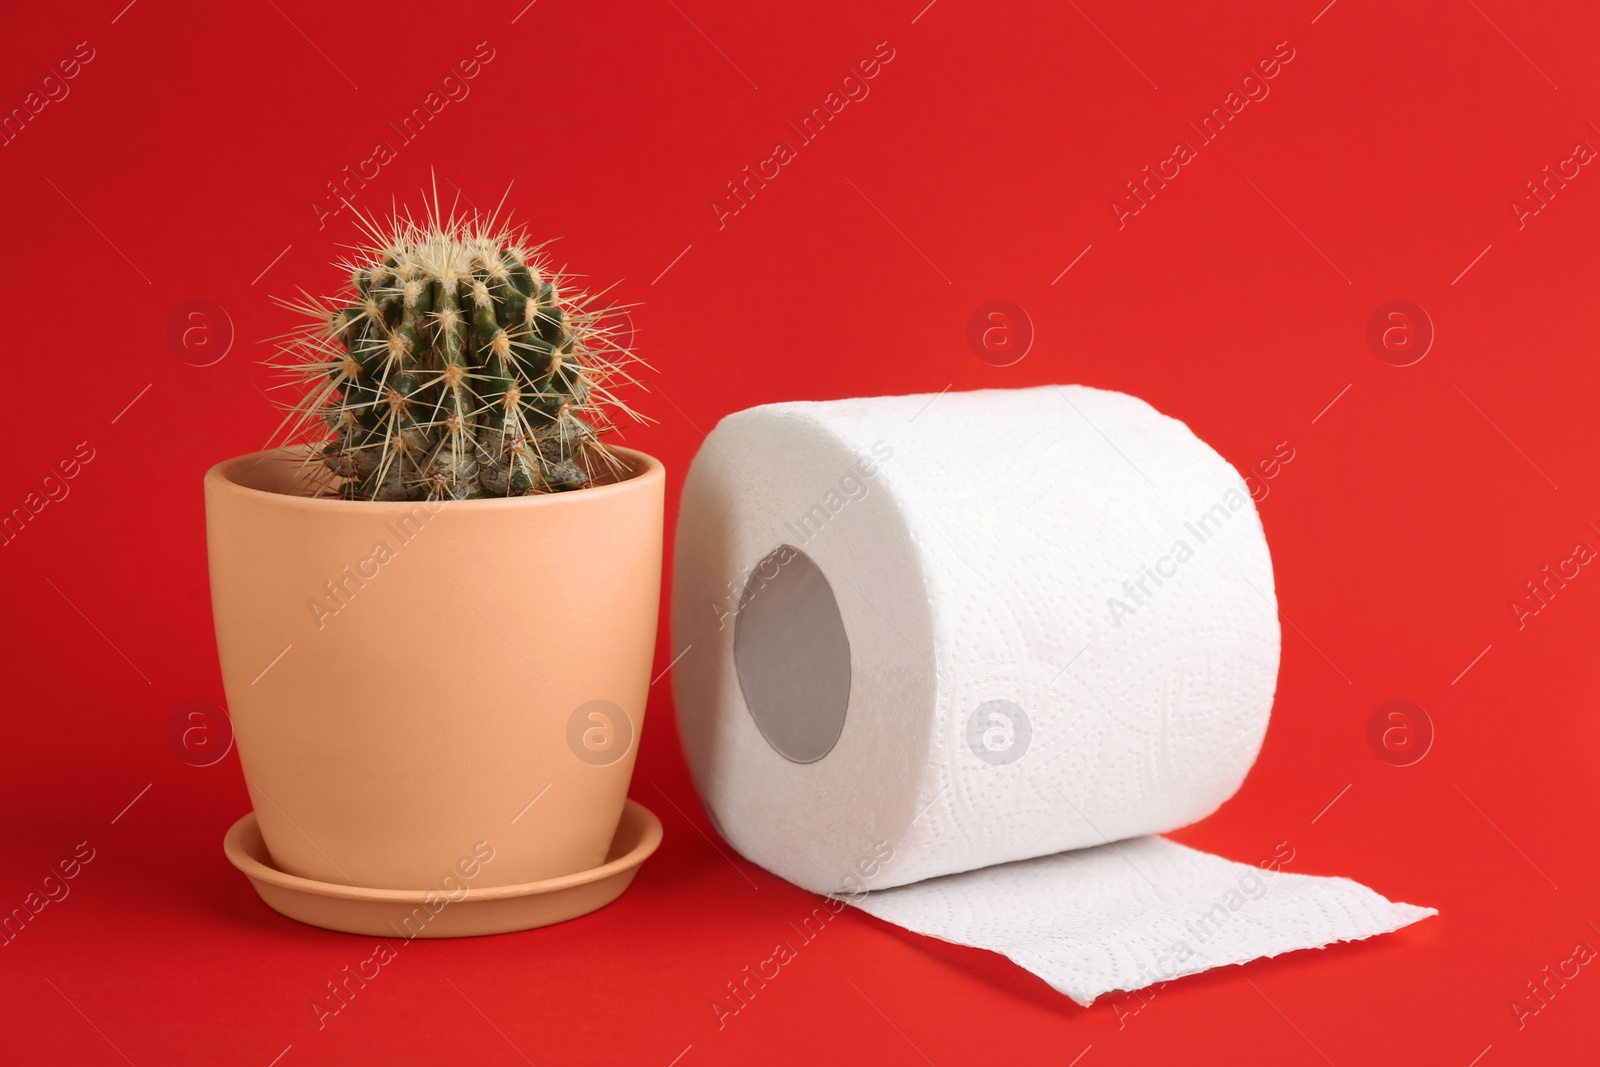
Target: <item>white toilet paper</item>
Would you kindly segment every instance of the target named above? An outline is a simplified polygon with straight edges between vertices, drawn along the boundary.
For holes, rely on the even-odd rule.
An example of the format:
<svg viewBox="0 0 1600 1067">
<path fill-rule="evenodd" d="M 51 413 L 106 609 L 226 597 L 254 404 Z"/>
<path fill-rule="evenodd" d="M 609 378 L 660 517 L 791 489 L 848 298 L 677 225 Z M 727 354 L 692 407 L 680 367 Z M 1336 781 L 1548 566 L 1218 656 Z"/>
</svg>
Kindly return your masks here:
<svg viewBox="0 0 1600 1067">
<path fill-rule="evenodd" d="M 750 860 L 814 892 L 840 894 L 885 921 L 950 941 L 1000 951 L 1079 1002 L 1218 966 L 1393 930 L 1434 912 L 1390 901 L 1348 880 L 1270 872 L 1148 837 L 1204 818 L 1237 790 L 1261 746 L 1275 687 L 1280 641 L 1271 563 L 1260 520 L 1237 473 L 1183 425 L 1125 394 L 1071 386 L 767 405 L 726 417 L 695 457 L 682 496 L 674 574 L 673 643 L 685 652 L 674 673 L 679 725 L 698 789 L 724 837 Z"/>
</svg>

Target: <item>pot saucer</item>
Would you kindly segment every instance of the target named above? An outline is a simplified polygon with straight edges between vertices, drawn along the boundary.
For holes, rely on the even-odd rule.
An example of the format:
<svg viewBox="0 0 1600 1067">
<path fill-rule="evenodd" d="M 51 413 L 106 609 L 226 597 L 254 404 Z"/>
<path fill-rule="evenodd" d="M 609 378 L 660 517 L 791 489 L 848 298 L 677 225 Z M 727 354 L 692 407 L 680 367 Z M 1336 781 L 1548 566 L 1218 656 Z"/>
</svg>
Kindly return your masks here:
<svg viewBox="0 0 1600 1067">
<path fill-rule="evenodd" d="M 247 876 L 264 902 L 276 912 L 307 924 L 341 932 L 408 939 L 477 936 L 530 929 L 561 922 L 595 911 L 622 895 L 640 866 L 656 850 L 662 838 L 662 823 L 648 808 L 628 799 L 604 864 L 588 870 L 532 883 L 474 889 L 458 901 L 449 901 L 442 890 L 402 890 L 366 889 L 314 880 L 285 873 L 274 866 L 252 811 L 241 818 L 227 832 L 223 846 L 228 859 Z"/>
</svg>

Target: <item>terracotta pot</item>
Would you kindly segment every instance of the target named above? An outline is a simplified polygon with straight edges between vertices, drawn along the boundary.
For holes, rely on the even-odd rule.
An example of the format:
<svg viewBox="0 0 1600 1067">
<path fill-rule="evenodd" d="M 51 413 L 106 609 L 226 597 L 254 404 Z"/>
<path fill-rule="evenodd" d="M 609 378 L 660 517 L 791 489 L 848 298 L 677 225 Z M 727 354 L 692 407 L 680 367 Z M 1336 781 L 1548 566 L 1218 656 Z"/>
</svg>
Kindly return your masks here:
<svg viewBox="0 0 1600 1067">
<path fill-rule="evenodd" d="M 615 448 L 630 470 L 617 481 L 563 494 L 444 503 L 385 503 L 308 497 L 298 476 L 300 451 L 279 450 L 244 456 L 215 466 L 205 478 L 208 549 L 217 644 L 238 750 L 262 837 L 276 867 L 291 875 L 366 889 L 431 889 L 469 869 L 473 888 L 531 883 L 587 870 L 603 863 L 621 815 L 638 745 L 654 648 L 660 584 L 664 473 L 658 460 Z"/>
</svg>

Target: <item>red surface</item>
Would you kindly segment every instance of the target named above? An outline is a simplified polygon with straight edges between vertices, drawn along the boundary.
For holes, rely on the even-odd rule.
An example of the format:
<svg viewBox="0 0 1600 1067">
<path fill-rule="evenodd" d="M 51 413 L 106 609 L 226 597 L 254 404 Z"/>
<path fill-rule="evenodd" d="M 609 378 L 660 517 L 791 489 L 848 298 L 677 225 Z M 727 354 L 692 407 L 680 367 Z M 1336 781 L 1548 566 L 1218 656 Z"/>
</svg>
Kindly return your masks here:
<svg viewBox="0 0 1600 1067">
<path fill-rule="evenodd" d="M 1 151 L 8 428 L 0 507 L 17 507 L 85 440 L 94 457 L 0 552 L 6 680 L 0 908 L 16 907 L 82 841 L 95 857 L 0 954 L 0 1059 L 7 1063 L 410 1063 L 1067 1062 L 1520 1063 L 1591 1062 L 1600 1029 L 1600 973 L 1586 965 L 1517 1017 L 1526 984 L 1600 947 L 1600 868 L 1594 848 L 1600 574 L 1585 566 L 1520 628 L 1510 600 L 1581 542 L 1600 549 L 1594 406 L 1599 173 L 1585 165 L 1520 225 L 1510 202 L 1581 143 L 1600 148 L 1595 9 L 1575 3 L 1292 4 L 932 4 L 666 2 L 321 6 L 297 0 L 197 7 L 99 1 L 13 9 L 0 48 L 0 108 L 18 106 L 84 40 L 94 55 Z M 280 920 L 222 858 L 221 835 L 247 804 L 235 756 L 197 769 L 168 747 L 168 719 L 187 700 L 221 700 L 205 575 L 200 476 L 216 460 L 260 446 L 274 427 L 259 342 L 287 324 L 267 296 L 338 282 L 326 263 L 353 234 L 345 214 L 319 229 L 315 199 L 385 139 L 398 151 L 354 200 L 368 210 L 415 195 L 432 168 L 482 205 L 516 181 L 508 202 L 575 267 L 637 302 L 640 349 L 659 371 L 636 404 L 660 420 L 626 439 L 664 458 L 676 487 L 701 437 L 723 414 L 764 401 L 1073 381 L 1130 391 L 1183 419 L 1241 469 L 1290 444 L 1262 506 L 1287 619 L 1279 695 L 1260 763 L 1234 801 L 1180 839 L 1251 863 L 1288 841 L 1295 871 L 1346 875 L 1442 914 L 1394 936 L 1225 969 L 1084 1010 L 998 957 L 914 937 L 847 910 L 720 1028 L 711 1004 L 818 901 L 726 853 L 696 803 L 677 744 L 667 682 L 654 689 L 633 794 L 663 816 L 667 842 L 617 905 L 556 929 L 468 942 L 411 944 L 320 1031 L 310 1000 L 373 944 Z M 1108 202 L 1282 42 L 1294 59 L 1121 230 Z M 168 318 L 190 299 L 225 307 L 239 338 L 220 363 L 195 368 L 168 349 Z M 1415 366 L 1388 366 L 1367 345 L 1368 316 L 1393 298 L 1426 308 L 1438 338 Z M 992 298 L 1025 308 L 1037 337 L 1026 359 L 996 368 L 967 348 L 968 315 Z M 1367 746 L 1368 717 L 1391 698 L 1419 703 L 1437 735 L 1421 763 L 1390 767 Z M 814 141 L 801 146 L 787 125 L 819 105 L 882 41 L 894 56 Z M 389 129 L 483 41 L 494 56 L 410 144 Z M 721 229 L 711 201 L 783 138 L 796 153 Z"/>
</svg>

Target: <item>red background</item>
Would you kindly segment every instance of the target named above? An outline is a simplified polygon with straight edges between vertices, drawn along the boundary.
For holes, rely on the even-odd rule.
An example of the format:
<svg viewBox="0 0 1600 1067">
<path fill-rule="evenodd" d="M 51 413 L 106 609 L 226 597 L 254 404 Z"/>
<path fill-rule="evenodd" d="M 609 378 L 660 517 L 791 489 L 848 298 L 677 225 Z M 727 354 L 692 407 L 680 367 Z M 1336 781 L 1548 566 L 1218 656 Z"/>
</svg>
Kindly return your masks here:
<svg viewBox="0 0 1600 1067">
<path fill-rule="evenodd" d="M 9 1063 L 617 1062 L 1126 1062 L 1545 1063 L 1592 1059 L 1600 1027 L 1600 975 L 1587 966 L 1520 1022 L 1511 1001 L 1583 942 L 1600 949 L 1600 869 L 1593 846 L 1599 577 L 1586 568 L 1519 629 L 1510 598 L 1596 533 L 1594 253 L 1600 182 L 1587 166 L 1521 225 L 1509 202 L 1581 142 L 1600 147 L 1593 6 L 1494 0 L 1191 4 L 739 3 L 704 0 L 325 5 L 292 0 L 204 6 L 101 0 L 13 9 L 0 49 L 0 109 L 18 106 L 84 40 L 95 56 L 0 152 L 7 398 L 0 508 L 17 507 L 82 440 L 96 458 L 0 552 L 5 678 L 0 909 L 14 908 L 82 840 L 96 858 L 0 955 L 0 1060 Z M 1251 863 L 1288 841 L 1297 872 L 1346 875 L 1442 914 L 1392 936 L 1213 972 L 1083 1010 L 999 957 L 916 938 L 849 910 L 720 1030 L 709 1004 L 817 901 L 717 847 L 680 758 L 668 682 L 654 686 L 633 794 L 662 815 L 667 841 L 618 904 L 558 928 L 474 941 L 415 944 L 319 1032 L 309 999 L 372 945 L 279 919 L 223 859 L 221 835 L 248 806 L 235 756 L 197 769 L 168 747 L 167 721 L 186 700 L 223 700 L 208 611 L 200 477 L 214 461 L 262 446 L 274 427 L 262 341 L 289 323 L 267 297 L 339 284 L 327 263 L 354 234 L 348 211 L 319 228 L 314 202 L 484 40 L 495 57 L 353 200 L 365 211 L 416 199 L 432 168 L 475 203 L 507 202 L 575 268 L 637 302 L 638 348 L 658 372 L 632 401 L 659 421 L 625 438 L 667 462 L 670 503 L 702 435 L 725 413 L 770 400 L 1074 382 L 1131 391 L 1185 422 L 1243 470 L 1286 441 L 1295 451 L 1261 503 L 1287 619 L 1279 694 L 1261 760 L 1235 800 L 1179 839 Z M 1219 137 L 1120 229 L 1108 202 L 1282 41 L 1295 57 Z M 711 203 L 883 41 L 894 51 L 869 88 L 721 229 Z M 1424 307 L 1438 336 L 1419 364 L 1395 368 L 1367 346 L 1368 316 L 1392 298 Z M 1390 698 L 1425 708 L 1437 739 L 1417 765 L 1388 766 L 1366 742 L 1368 716 Z M 968 348 L 967 318 L 992 298 L 1023 307 L 1037 335 L 1026 359 L 996 368 Z M 190 299 L 217 302 L 238 334 L 224 360 L 196 368 L 168 346 L 168 317 Z"/>
</svg>

